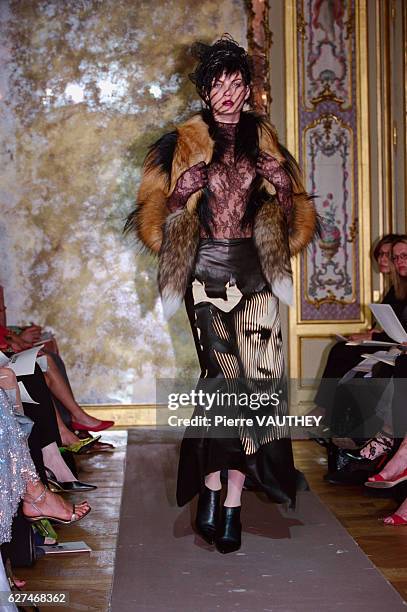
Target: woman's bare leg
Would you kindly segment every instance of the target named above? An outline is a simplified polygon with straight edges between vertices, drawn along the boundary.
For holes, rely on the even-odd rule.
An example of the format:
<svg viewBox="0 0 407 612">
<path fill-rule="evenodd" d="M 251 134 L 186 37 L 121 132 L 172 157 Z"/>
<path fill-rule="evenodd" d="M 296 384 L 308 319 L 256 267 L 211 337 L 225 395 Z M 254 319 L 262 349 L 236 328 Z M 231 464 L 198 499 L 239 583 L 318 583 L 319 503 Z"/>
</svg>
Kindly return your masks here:
<svg viewBox="0 0 407 612">
<path fill-rule="evenodd" d="M 44 515 L 54 516 L 66 520 L 70 520 L 72 513 L 72 505 L 67 502 L 61 497 L 46 489 L 43 498 L 37 502 L 33 501 L 39 497 L 44 490 L 44 486 L 39 478 L 38 480 L 27 483 L 25 495 L 23 501 L 23 511 L 26 516 L 37 516 L 38 512 L 29 502 L 34 502 Z M 76 479 L 63 460 L 55 442 L 42 449 L 43 453 L 44 463 L 54 472 L 58 479 L 62 476 L 65 481 L 71 481 Z M 8 368 L 0 368 L 0 386 L 5 389 L 16 389 L 16 393 L 17 407 L 22 407 L 20 395 L 17 380 L 13 371 Z M 85 501 L 75 506 L 75 512 L 78 516 L 82 516 L 86 512 L 89 507 L 88 503 Z"/>
<path fill-rule="evenodd" d="M 45 495 L 41 496 L 44 491 L 44 486 L 40 480 L 27 483 L 26 492 L 23 501 L 23 512 L 25 516 L 30 517 L 38 516 L 39 509 L 42 515 L 46 515 L 70 521 L 72 513 L 72 504 L 66 501 L 63 497 L 53 493 L 45 488 Z M 88 501 L 84 501 L 79 504 L 75 504 L 74 512 L 79 516 L 83 516 L 89 507 Z M 34 508 L 30 502 L 34 502 L 38 509 Z M 40 497 L 39 501 L 35 501 L 35 500 Z"/>
<path fill-rule="evenodd" d="M 56 408 L 55 412 L 59 431 L 63 445 L 67 445 L 74 444 L 80 441 L 79 437 L 74 433 L 70 430 L 68 428 L 65 424 L 60 415 L 58 410 Z"/>
<path fill-rule="evenodd" d="M 43 457 L 44 465 L 51 470 L 54 474 L 58 481 L 63 482 L 71 482 L 77 480 L 71 471 L 62 458 L 56 442 L 54 442 L 42 448 L 42 453 Z"/>
<path fill-rule="evenodd" d="M 218 472 L 213 472 L 205 476 L 205 484 L 208 489 L 215 491 L 220 490 L 221 488 L 220 471 L 216 471 Z"/>
<path fill-rule="evenodd" d="M 241 495 L 245 479 L 245 474 L 237 470 L 228 470 L 228 482 L 227 495 L 223 506 L 230 507 L 236 507 L 241 505 Z"/>
<path fill-rule="evenodd" d="M 48 371 L 44 373 L 45 378 L 48 386 L 53 395 L 60 401 L 71 414 L 75 421 L 89 427 L 101 425 L 101 421 L 87 414 L 77 403 L 69 387 L 57 367 L 55 363 L 50 355 L 46 355 L 48 366 Z"/>
</svg>

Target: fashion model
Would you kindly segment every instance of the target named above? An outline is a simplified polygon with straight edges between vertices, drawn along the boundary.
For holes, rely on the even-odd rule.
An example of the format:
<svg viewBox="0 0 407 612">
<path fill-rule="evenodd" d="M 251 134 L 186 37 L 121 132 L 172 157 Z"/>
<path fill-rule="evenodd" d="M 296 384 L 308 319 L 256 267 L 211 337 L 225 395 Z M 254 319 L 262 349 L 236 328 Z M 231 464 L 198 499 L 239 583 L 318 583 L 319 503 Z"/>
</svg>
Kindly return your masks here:
<svg viewBox="0 0 407 612">
<path fill-rule="evenodd" d="M 292 279 L 290 258 L 308 245 L 316 232 L 317 218 L 312 198 L 305 192 L 295 160 L 279 142 L 274 128 L 265 118 L 242 109 L 250 105 L 252 76 L 250 56 L 227 34 L 212 45 L 195 44 L 192 51 L 198 62 L 191 78 L 204 105 L 204 109 L 155 143 L 146 157 L 136 208 L 128 217 L 126 228 L 134 231 L 145 247 L 159 256 L 158 282 L 165 316 L 170 318 L 184 299 L 201 367 L 200 388 L 211 390 L 216 400 L 210 410 L 200 402 L 193 415 L 202 417 L 198 425 L 187 427 L 181 446 L 178 471 L 177 502 L 181 507 L 199 493 L 196 527 L 201 536 L 223 553 L 235 552 L 241 545 L 241 494 L 246 477 L 273 501 L 294 504 L 298 478 L 294 465 L 289 430 L 282 420 L 268 417 L 285 416 L 287 409 L 279 312 L 279 299 L 288 304 L 292 301 Z M 242 391 L 252 395 L 253 390 L 268 392 L 265 404 L 255 409 L 240 402 Z M 239 390 L 227 406 L 220 400 L 219 390 Z M 227 481 L 226 497 L 221 507 L 222 482 Z"/>
</svg>

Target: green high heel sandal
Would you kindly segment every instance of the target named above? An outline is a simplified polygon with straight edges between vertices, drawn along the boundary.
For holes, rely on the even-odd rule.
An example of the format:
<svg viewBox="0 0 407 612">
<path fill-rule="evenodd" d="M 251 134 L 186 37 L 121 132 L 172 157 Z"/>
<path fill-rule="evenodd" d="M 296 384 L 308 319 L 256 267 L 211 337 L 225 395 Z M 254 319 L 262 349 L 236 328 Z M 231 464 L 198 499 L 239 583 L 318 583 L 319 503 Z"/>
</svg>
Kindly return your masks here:
<svg viewBox="0 0 407 612">
<path fill-rule="evenodd" d="M 65 445 L 60 448 L 61 452 L 69 451 L 75 454 L 80 454 L 86 451 L 92 447 L 101 437 L 100 435 L 94 437 L 90 436 L 70 445 Z"/>
</svg>

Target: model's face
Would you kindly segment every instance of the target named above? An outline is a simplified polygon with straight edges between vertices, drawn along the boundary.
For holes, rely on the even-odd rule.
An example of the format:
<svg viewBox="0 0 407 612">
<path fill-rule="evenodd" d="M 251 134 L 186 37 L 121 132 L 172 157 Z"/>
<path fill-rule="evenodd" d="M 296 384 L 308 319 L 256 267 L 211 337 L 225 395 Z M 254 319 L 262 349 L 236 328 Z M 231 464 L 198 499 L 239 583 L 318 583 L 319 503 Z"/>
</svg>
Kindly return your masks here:
<svg viewBox="0 0 407 612">
<path fill-rule="evenodd" d="M 209 101 L 214 117 L 219 120 L 232 123 L 238 121 L 240 114 L 245 102 L 250 95 L 250 87 L 245 84 L 240 72 L 229 75 L 223 74 L 213 82 L 209 95 Z"/>
<path fill-rule="evenodd" d="M 377 258 L 377 261 L 380 273 L 385 274 L 390 273 L 391 257 L 391 251 L 392 249 L 391 244 L 383 244 L 380 248 Z"/>
<path fill-rule="evenodd" d="M 407 244 L 403 242 L 399 242 L 394 245 L 392 251 L 392 257 L 394 265 L 398 274 L 403 277 L 407 277 Z"/>
</svg>

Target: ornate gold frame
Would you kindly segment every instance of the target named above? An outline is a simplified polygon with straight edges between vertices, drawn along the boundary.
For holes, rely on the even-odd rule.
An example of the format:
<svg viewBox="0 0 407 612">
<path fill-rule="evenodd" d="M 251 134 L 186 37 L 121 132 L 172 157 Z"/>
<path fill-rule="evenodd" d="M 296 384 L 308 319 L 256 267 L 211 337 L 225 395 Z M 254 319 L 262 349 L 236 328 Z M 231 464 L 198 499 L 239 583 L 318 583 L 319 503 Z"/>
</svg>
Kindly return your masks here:
<svg viewBox="0 0 407 612">
<path fill-rule="evenodd" d="M 255 110 L 261 114 L 269 117 L 271 98 L 269 62 L 271 42 L 271 34 L 269 26 L 269 4 L 268 0 L 245 0 L 245 4 L 248 17 L 247 40 L 248 38 L 248 50 L 253 59 L 253 68 L 254 72 L 253 83 L 253 98 Z"/>
</svg>

